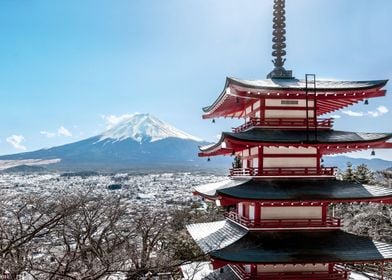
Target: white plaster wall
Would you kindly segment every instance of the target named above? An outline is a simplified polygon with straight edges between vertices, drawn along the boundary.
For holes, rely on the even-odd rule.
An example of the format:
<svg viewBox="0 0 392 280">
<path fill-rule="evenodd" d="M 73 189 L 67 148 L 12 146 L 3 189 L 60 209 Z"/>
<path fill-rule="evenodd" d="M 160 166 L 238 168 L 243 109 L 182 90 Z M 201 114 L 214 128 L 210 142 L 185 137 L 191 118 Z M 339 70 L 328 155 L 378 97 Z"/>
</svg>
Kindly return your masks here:
<svg viewBox="0 0 392 280">
<path fill-rule="evenodd" d="M 237 206 L 239 216 L 243 216 L 243 204 L 242 203 L 238 203 Z"/>
<path fill-rule="evenodd" d="M 252 147 L 250 150 L 250 154 L 253 155 L 258 155 L 258 147 Z"/>
<path fill-rule="evenodd" d="M 248 108 L 247 106 L 245 112 L 247 116 L 248 115 L 252 112 L 252 106 L 248 106 Z"/>
<path fill-rule="evenodd" d="M 265 111 L 265 118 L 306 118 L 306 110 L 270 110 L 270 109 Z M 314 114 L 314 111 L 312 110 L 308 110 L 308 117 L 312 118 Z"/>
<path fill-rule="evenodd" d="M 252 165 L 255 169 L 256 168 L 259 166 L 259 162 L 258 158 L 253 158 L 252 161 Z"/>
<path fill-rule="evenodd" d="M 279 167 L 283 168 L 286 167 L 294 168 L 295 167 L 301 168 L 306 167 L 317 167 L 317 157 L 301 158 L 286 158 L 288 157 L 282 158 L 265 158 L 264 156 L 263 161 L 263 166 L 267 168 L 268 167 L 272 168 Z"/>
<path fill-rule="evenodd" d="M 257 101 L 253 104 L 253 108 L 254 110 L 259 108 L 260 106 L 260 100 Z"/>
<path fill-rule="evenodd" d="M 303 206 L 291 207 L 289 206 L 285 207 L 261 207 L 261 219 L 322 219 L 322 206 Z"/>
<path fill-rule="evenodd" d="M 251 265 L 244 265 L 244 269 L 246 273 L 251 273 Z"/>
<path fill-rule="evenodd" d="M 300 271 L 307 272 L 323 272 L 328 271 L 328 264 L 307 264 L 303 265 L 301 264 L 293 265 L 290 264 L 286 265 L 257 265 L 257 272 L 259 273 L 263 273 L 284 272 L 302 272 Z"/>
<path fill-rule="evenodd" d="M 255 206 L 253 205 L 249 205 L 249 219 L 254 220 L 255 218 Z"/>
<path fill-rule="evenodd" d="M 249 156 L 249 151 L 250 150 L 247 149 L 243 150 L 242 154 L 243 152 L 243 157 L 245 157 Z"/>
<path fill-rule="evenodd" d="M 265 105 L 268 106 L 282 106 L 287 107 L 285 106 L 296 107 L 306 107 L 306 100 L 302 99 L 297 100 L 295 99 L 266 99 L 265 101 Z M 298 101 L 298 104 L 282 104 L 282 101 L 287 101 Z M 308 103 L 309 108 L 314 106 L 314 104 L 313 100 L 309 100 Z"/>
<path fill-rule="evenodd" d="M 315 154 L 317 153 L 317 149 L 313 147 L 307 147 L 309 148 L 303 147 L 263 147 L 263 153 L 266 154 Z"/>
</svg>

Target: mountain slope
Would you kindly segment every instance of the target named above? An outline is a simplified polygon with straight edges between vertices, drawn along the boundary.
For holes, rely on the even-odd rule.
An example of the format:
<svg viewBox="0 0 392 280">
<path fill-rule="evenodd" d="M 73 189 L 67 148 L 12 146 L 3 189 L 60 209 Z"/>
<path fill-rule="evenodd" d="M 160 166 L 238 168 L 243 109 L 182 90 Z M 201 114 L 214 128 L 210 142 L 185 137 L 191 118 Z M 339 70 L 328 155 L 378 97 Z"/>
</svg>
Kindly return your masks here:
<svg viewBox="0 0 392 280">
<path fill-rule="evenodd" d="M 60 161 L 47 167 L 48 168 L 64 170 L 112 170 L 132 168 L 137 169 L 157 168 L 162 169 L 166 168 L 168 169 L 175 168 L 184 169 L 192 167 L 197 168 L 205 168 L 209 166 L 217 167 L 222 164 L 227 165 L 228 158 L 215 160 L 207 164 L 206 158 L 197 158 L 198 146 L 208 144 L 208 143 L 179 130 L 168 124 L 148 114 L 134 114 L 110 128 L 102 134 L 80 141 L 56 147 L 12 155 L 0 156 L 0 160 L 45 159 L 60 159 Z"/>
<path fill-rule="evenodd" d="M 375 170 L 381 170 L 386 169 L 392 167 L 392 162 L 390 161 L 385 160 L 377 158 L 369 159 L 359 158 L 355 158 L 344 156 L 331 156 L 327 157 L 324 157 L 324 165 L 327 166 L 333 166 L 337 167 L 342 170 L 345 170 L 347 167 L 347 163 L 350 162 L 354 167 L 359 165 L 362 164 L 366 164 L 370 169 Z"/>
<path fill-rule="evenodd" d="M 169 138 L 177 138 L 196 141 L 201 142 L 202 140 L 191 135 L 178 129 L 167 123 L 162 121 L 155 117 L 150 114 L 133 114 L 129 115 L 119 123 L 109 129 L 101 135 L 100 141 L 104 140 L 109 139 L 116 141 L 124 140 L 129 138 L 139 142 L 154 142 L 162 139 Z"/>
</svg>

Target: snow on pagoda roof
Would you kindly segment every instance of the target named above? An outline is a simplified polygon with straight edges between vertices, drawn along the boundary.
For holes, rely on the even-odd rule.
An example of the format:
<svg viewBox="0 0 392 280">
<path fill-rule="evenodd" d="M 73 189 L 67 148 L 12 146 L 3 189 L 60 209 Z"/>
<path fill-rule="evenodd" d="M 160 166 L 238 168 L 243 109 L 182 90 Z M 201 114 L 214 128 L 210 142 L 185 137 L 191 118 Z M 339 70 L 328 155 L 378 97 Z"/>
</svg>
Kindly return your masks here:
<svg viewBox="0 0 392 280">
<path fill-rule="evenodd" d="M 324 263 L 337 262 L 372 262 L 388 260 L 392 260 L 392 245 L 380 242 L 376 242 L 366 237 L 358 236 L 339 230 L 318 230 L 313 231 L 303 230 L 295 231 L 255 231 L 249 232 L 239 239 L 233 242 L 229 245 L 223 246 L 208 253 L 212 258 L 221 260 L 231 263 L 252 263 L 275 264 L 297 264 L 313 262 L 315 261 Z M 218 238 L 225 238 L 227 231 L 219 231 L 210 236 L 203 238 L 203 242 L 196 240 L 199 246 L 203 247 L 208 246 L 214 247 Z"/>
<path fill-rule="evenodd" d="M 229 220 L 224 220 L 222 221 L 206 223 L 192 224 L 186 226 L 188 231 L 204 253 L 208 253 L 212 251 L 220 249 L 232 244 L 247 234 L 247 230 L 240 226 Z"/>
<path fill-rule="evenodd" d="M 217 189 L 221 190 L 222 189 L 234 187 L 242 183 L 248 182 L 250 180 L 248 179 L 240 179 L 236 180 L 229 179 L 221 181 L 212 183 L 205 184 L 198 186 L 195 188 L 195 192 L 204 194 L 208 196 L 215 196 L 216 192 Z"/>
<path fill-rule="evenodd" d="M 216 189 L 210 184 L 208 189 L 205 185 L 195 188 L 195 192 L 205 197 L 218 199 L 223 198 L 237 199 L 241 201 L 245 200 L 272 201 L 322 201 L 333 202 L 356 201 L 371 201 L 392 200 L 392 189 L 376 186 L 364 185 L 359 183 L 343 181 L 335 179 L 312 180 L 310 179 L 293 179 L 289 180 L 285 179 L 271 180 L 234 179 L 222 181 L 220 185 L 216 184 Z"/>
<path fill-rule="evenodd" d="M 254 89 L 284 89 L 288 90 L 293 89 L 298 90 L 304 90 L 306 86 L 306 81 L 302 79 L 297 79 L 293 78 L 289 79 L 274 79 L 252 80 L 246 80 L 230 77 L 228 77 L 227 80 L 230 84 L 241 86 L 245 88 Z M 317 91 L 345 90 L 358 89 L 368 89 L 376 87 L 384 87 L 389 80 L 360 81 L 348 81 L 326 80 L 317 80 L 316 83 L 317 87 Z"/>
<path fill-rule="evenodd" d="M 243 80 L 235 78 L 227 78 L 224 89 L 212 105 L 203 108 L 204 113 L 203 118 L 227 117 L 234 117 L 239 118 L 243 116 L 243 112 L 245 108 L 260 99 L 288 99 L 306 99 L 306 85 L 305 80 L 291 79 L 275 79 L 253 80 Z M 311 84 L 308 93 L 308 97 L 312 99 L 317 98 L 317 115 L 326 114 L 351 105 L 369 98 L 385 96 L 386 91 L 382 89 L 389 80 L 359 81 L 337 81 L 317 80 L 315 89 L 314 91 Z"/>
<path fill-rule="evenodd" d="M 277 142 L 300 143 L 306 141 L 308 133 L 310 135 L 310 139 L 314 138 L 314 132 L 309 132 L 305 130 L 279 130 L 254 129 L 243 132 L 237 133 L 224 132 L 224 135 L 235 139 L 246 141 L 271 142 Z M 384 139 L 386 140 L 392 137 L 392 133 L 363 133 L 329 130 L 319 130 L 317 137 L 317 141 L 323 143 L 337 143 L 360 142 L 374 141 Z"/>
<path fill-rule="evenodd" d="M 359 144 L 364 143 L 368 144 L 385 142 L 392 137 L 392 133 L 369 133 L 351 132 L 331 130 L 319 130 L 317 133 L 317 139 L 315 139 L 315 131 L 299 130 L 289 130 L 267 129 L 254 128 L 250 130 L 236 133 L 232 132 L 223 132 L 221 138 L 215 145 L 211 145 L 204 149 L 200 148 L 200 156 L 205 156 L 231 153 L 230 145 L 245 145 L 252 144 L 252 146 L 259 145 L 274 144 L 272 145 L 303 144 L 309 144 L 309 145 L 317 143 L 317 145 L 340 144 Z"/>
</svg>

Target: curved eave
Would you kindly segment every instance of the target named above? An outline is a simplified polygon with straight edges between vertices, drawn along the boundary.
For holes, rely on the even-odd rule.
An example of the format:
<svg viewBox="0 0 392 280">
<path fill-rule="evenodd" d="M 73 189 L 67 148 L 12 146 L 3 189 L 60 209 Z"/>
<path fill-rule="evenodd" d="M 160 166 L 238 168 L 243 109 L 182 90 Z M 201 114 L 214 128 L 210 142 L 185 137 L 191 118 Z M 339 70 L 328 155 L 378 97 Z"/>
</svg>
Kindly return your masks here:
<svg viewBox="0 0 392 280">
<path fill-rule="evenodd" d="M 250 198 L 240 198 L 233 196 L 228 195 L 217 192 L 217 195 L 213 197 L 204 197 L 207 199 L 212 201 L 215 200 L 220 200 L 220 204 L 223 206 L 228 206 L 233 205 L 240 202 L 257 202 L 265 204 L 265 206 L 272 205 L 290 206 L 291 205 L 313 205 L 339 203 L 352 203 L 356 202 L 371 203 L 380 203 L 388 205 L 392 205 L 392 195 L 380 196 L 359 197 L 345 198 L 320 198 L 316 196 L 312 197 L 301 198 L 300 200 L 296 199 L 263 199 L 248 197 Z M 198 194 L 202 197 L 204 195 Z"/>
<path fill-rule="evenodd" d="M 253 80 L 244 80 L 232 77 L 227 77 L 226 81 L 226 85 L 232 85 L 240 87 L 244 89 L 267 90 L 272 91 L 276 90 L 295 91 L 300 90 L 305 91 L 306 85 L 305 80 L 295 79 L 275 79 Z M 337 92 L 341 91 L 354 90 L 365 90 L 384 87 L 388 81 L 386 78 L 385 80 L 357 81 L 352 81 L 316 80 L 316 86 L 317 92 L 335 91 Z"/>
<path fill-rule="evenodd" d="M 226 147 L 224 149 L 222 144 L 225 140 L 225 136 L 224 133 L 222 133 L 220 138 L 217 143 L 210 145 L 202 147 L 199 147 L 200 152 L 198 154 L 199 157 L 215 156 L 220 155 L 225 155 L 230 154 L 232 153 L 232 149 Z"/>
<path fill-rule="evenodd" d="M 220 221 L 207 223 L 192 224 L 185 226 L 192 237 L 196 242 L 204 253 L 209 253 L 209 252 L 221 249 L 234 243 L 246 235 L 248 231 L 242 227 L 229 220 L 224 220 Z"/>
<path fill-rule="evenodd" d="M 392 189 L 376 186 L 364 185 L 357 183 L 346 182 L 335 179 L 323 180 L 308 180 L 304 179 L 290 180 L 279 179 L 271 180 L 234 179 L 199 186 L 195 188 L 194 193 L 208 200 L 220 200 L 222 205 L 232 205 L 239 202 L 256 202 L 270 204 L 281 204 L 285 205 L 307 203 L 373 202 L 381 202 L 387 204 L 392 204 Z"/>
<path fill-rule="evenodd" d="M 323 154 L 334 154 L 362 150 L 371 148 L 382 149 L 392 148 L 392 143 L 385 142 L 392 138 L 392 133 L 360 133 L 336 131 L 318 131 L 318 141 L 314 140 L 314 131 L 309 131 L 309 142 L 306 138 L 306 131 L 290 131 L 270 130 L 254 129 L 250 131 L 238 133 L 223 132 L 218 142 L 205 148 L 200 150 L 199 156 L 203 157 L 219 155 L 229 155 L 235 150 L 235 146 L 239 150 L 247 145 L 251 147 L 258 146 L 318 146 L 322 149 Z M 280 139 L 276 136 L 262 138 L 262 133 L 273 133 L 275 132 L 281 134 Z M 333 137 L 329 139 L 321 136 L 328 133 L 342 134 L 342 137 Z M 259 135 L 251 135 L 252 131 L 257 131 Z"/>
<path fill-rule="evenodd" d="M 392 245 L 385 243 L 373 241 L 369 238 L 355 235 L 339 230 L 317 230 L 311 231 L 307 230 L 287 231 L 250 231 L 229 220 L 208 223 L 192 224 L 187 226 L 187 230 L 203 252 L 209 254 L 214 260 L 221 260 L 227 263 L 243 263 L 277 264 L 312 263 L 315 261 L 325 263 L 350 263 L 374 261 L 392 261 Z"/>
<path fill-rule="evenodd" d="M 203 108 L 204 113 L 203 118 L 228 117 L 233 117 L 240 118 L 245 107 L 255 99 L 272 98 L 288 98 L 305 99 L 305 86 L 303 81 L 293 79 L 289 79 L 248 81 L 231 78 L 226 78 L 225 87 L 219 96 L 212 105 Z M 318 103 L 317 115 L 326 114 L 370 98 L 385 96 L 386 91 L 381 89 L 387 84 L 388 80 L 379 80 L 377 81 L 361 81 L 357 82 L 341 81 L 317 81 L 316 95 Z M 314 98 L 310 92 L 310 98 Z"/>
<path fill-rule="evenodd" d="M 215 260 L 220 260 L 231 264 L 239 263 L 244 264 L 248 263 L 259 264 L 297 264 L 312 263 L 315 261 L 325 263 L 352 263 L 375 262 L 392 261 L 392 247 L 390 244 L 373 241 L 366 237 L 358 236 L 338 230 L 322 230 L 318 231 L 274 231 L 250 232 L 246 235 L 228 246 L 208 253 Z"/>
<path fill-rule="evenodd" d="M 341 144 L 364 143 L 385 142 L 391 138 L 392 138 L 392 133 L 362 133 L 339 131 L 329 130 L 331 131 L 317 131 L 317 142 L 315 139 L 315 132 L 311 131 L 307 132 L 306 130 L 297 131 L 293 130 L 287 131 L 271 130 L 253 129 L 253 130 L 241 133 L 236 133 L 224 132 L 220 141 L 226 140 L 231 143 L 238 144 L 244 143 L 247 144 L 252 143 L 253 145 L 268 144 L 327 144 Z M 270 136 L 266 134 L 270 132 Z M 307 139 L 309 136 L 309 142 Z"/>
</svg>

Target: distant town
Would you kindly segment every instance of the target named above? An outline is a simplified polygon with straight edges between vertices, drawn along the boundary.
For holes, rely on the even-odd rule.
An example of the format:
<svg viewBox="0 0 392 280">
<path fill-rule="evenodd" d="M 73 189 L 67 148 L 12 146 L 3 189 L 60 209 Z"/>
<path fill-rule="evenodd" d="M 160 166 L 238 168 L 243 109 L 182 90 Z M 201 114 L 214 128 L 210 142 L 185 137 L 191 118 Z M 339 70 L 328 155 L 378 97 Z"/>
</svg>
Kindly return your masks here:
<svg viewBox="0 0 392 280">
<path fill-rule="evenodd" d="M 148 206 L 152 208 L 177 208 L 190 205 L 196 201 L 200 201 L 200 198 L 192 195 L 192 190 L 194 186 L 206 183 L 220 181 L 226 177 L 203 173 L 163 173 L 139 175 L 131 175 L 127 173 L 109 174 L 101 174 L 93 172 L 82 172 L 80 173 L 71 173 L 25 174 L 21 173 L 11 174 L 0 174 L 0 195 L 4 197 L 13 196 L 19 194 L 49 194 L 55 192 L 61 192 L 68 193 L 91 190 L 98 194 L 106 196 L 113 196 L 125 199 L 129 205 L 141 205 Z"/>
</svg>

